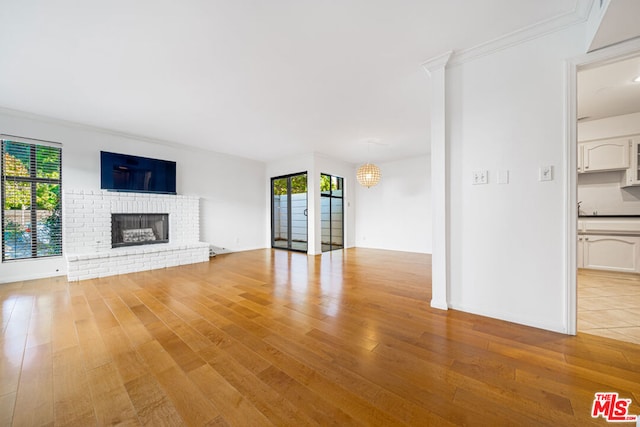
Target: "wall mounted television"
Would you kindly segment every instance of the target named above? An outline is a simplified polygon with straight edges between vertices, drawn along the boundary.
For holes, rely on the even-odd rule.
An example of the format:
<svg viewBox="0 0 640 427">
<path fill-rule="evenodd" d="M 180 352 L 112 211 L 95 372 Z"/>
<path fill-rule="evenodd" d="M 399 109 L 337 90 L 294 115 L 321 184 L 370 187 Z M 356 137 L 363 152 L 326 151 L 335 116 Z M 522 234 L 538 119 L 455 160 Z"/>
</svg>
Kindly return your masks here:
<svg viewBox="0 0 640 427">
<path fill-rule="evenodd" d="M 125 192 L 140 192 L 170 194 L 176 194 L 176 162 L 129 155 L 101 151 L 100 155 L 101 173 L 101 189 Z"/>
</svg>

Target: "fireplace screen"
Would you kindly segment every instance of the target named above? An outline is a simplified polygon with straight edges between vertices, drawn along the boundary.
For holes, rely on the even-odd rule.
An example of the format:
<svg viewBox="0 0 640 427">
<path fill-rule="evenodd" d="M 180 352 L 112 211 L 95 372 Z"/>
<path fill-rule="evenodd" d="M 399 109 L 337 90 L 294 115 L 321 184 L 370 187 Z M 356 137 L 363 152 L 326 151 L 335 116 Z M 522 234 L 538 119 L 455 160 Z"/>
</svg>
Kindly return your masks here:
<svg viewBox="0 0 640 427">
<path fill-rule="evenodd" d="M 112 214 L 112 248 L 126 246 L 150 244 L 161 243 L 167 243 L 169 240 L 169 231 L 168 214 Z"/>
</svg>

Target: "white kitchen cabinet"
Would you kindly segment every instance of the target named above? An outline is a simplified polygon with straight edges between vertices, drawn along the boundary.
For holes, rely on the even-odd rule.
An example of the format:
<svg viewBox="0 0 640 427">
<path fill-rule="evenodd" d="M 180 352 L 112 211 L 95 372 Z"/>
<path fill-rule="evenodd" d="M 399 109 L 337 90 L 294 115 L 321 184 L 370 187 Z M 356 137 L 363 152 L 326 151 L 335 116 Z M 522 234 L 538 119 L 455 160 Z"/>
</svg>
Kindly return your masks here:
<svg viewBox="0 0 640 427">
<path fill-rule="evenodd" d="M 582 173 L 621 170 L 627 170 L 630 166 L 630 160 L 631 138 L 626 137 L 622 138 L 617 138 L 600 140 L 581 143 L 578 146 L 578 172 Z"/>
<path fill-rule="evenodd" d="M 630 138 L 630 166 L 626 173 L 624 186 L 635 186 L 640 185 L 640 158 L 639 160 L 640 152 L 640 136 L 635 136 Z"/>
<path fill-rule="evenodd" d="M 640 272 L 640 236 L 593 235 L 579 235 L 578 248 L 578 264 L 579 268 L 583 268 L 627 272 Z"/>
</svg>

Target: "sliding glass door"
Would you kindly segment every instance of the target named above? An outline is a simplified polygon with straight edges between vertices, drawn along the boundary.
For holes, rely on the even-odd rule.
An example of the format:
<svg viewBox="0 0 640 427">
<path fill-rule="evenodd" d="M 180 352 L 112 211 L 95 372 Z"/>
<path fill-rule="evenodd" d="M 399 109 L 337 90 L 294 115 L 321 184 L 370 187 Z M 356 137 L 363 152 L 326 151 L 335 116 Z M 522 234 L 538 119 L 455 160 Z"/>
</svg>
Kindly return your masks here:
<svg viewBox="0 0 640 427">
<path fill-rule="evenodd" d="M 343 206 L 343 178 L 325 174 L 321 174 L 321 222 L 322 244 L 322 252 L 339 249 L 343 249 L 344 245 Z"/>
<path fill-rule="evenodd" d="M 308 247 L 307 222 L 307 172 L 278 177 L 271 179 L 272 209 L 272 247 L 297 251 L 307 252 Z"/>
</svg>

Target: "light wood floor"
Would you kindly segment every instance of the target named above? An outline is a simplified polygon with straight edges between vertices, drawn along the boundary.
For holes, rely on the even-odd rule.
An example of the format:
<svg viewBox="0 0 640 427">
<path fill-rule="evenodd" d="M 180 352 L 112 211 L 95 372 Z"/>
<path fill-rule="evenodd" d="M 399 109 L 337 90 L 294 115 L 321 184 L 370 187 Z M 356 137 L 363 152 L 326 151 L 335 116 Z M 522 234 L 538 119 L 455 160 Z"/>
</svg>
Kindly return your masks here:
<svg viewBox="0 0 640 427">
<path fill-rule="evenodd" d="M 613 391 L 634 401 L 630 413 L 640 414 L 640 346 L 589 335 L 571 337 L 454 311 L 439 311 L 430 308 L 430 257 L 425 255 L 350 248 L 315 257 L 275 250 L 262 250 L 218 256 L 208 263 L 72 283 L 59 278 L 0 285 L 2 336 L 0 340 L 0 425 L 104 425 L 108 424 L 264 426 L 343 425 L 530 425 L 577 426 L 607 423 L 590 418 L 594 392 Z"/>
<path fill-rule="evenodd" d="M 594 270 L 580 269 L 578 273 L 578 331 L 595 335 L 612 338 L 633 343 L 640 344 L 640 274 L 620 273 Z"/>
</svg>

